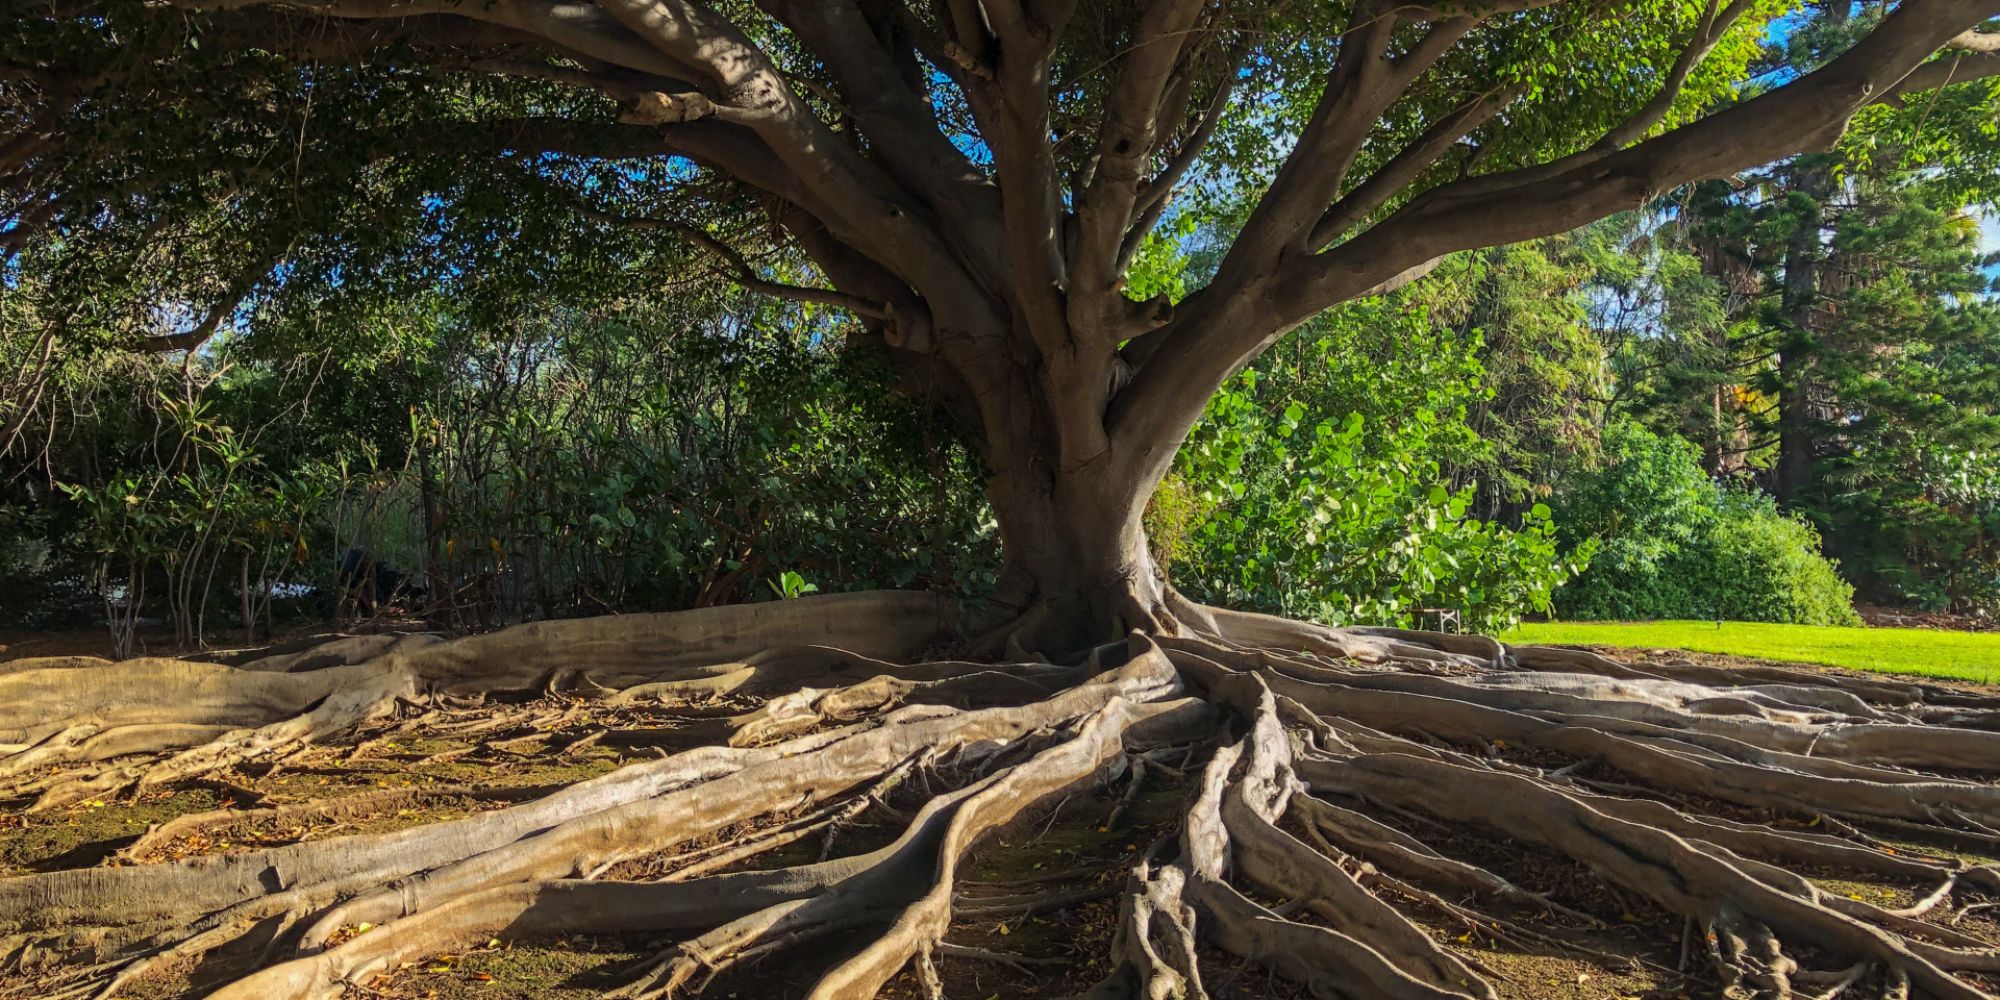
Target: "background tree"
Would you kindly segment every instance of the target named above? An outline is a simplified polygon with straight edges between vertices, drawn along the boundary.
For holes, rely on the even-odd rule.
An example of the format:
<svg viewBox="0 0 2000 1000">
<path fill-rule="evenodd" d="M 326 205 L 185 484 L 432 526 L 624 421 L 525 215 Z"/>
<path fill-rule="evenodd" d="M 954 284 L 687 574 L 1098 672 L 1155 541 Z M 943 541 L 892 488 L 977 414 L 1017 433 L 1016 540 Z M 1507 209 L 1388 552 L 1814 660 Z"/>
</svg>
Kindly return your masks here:
<svg viewBox="0 0 2000 1000">
<path fill-rule="evenodd" d="M 1979 581 L 1992 577 L 1991 559 L 1980 554 L 1986 505 L 1958 493 L 1956 468 L 1974 466 L 1995 447 L 1993 282 L 1966 190 L 1948 173 L 1913 175 L 1863 152 L 1839 159 L 1822 155 L 1759 174 L 1739 190 L 1714 182 L 1689 189 L 1670 220 L 1640 220 L 1619 239 L 1630 241 L 1629 277 L 1598 271 L 1612 291 L 1598 317 L 1619 374 L 1614 411 L 1698 444 L 1708 474 L 1766 488 L 1790 510 L 1815 522 L 1855 583 L 1873 600 L 1969 610 L 1992 605 Z M 1820 186 L 1816 195 L 1797 186 L 1801 176 Z M 1909 534 L 1897 524 L 1924 525 Z"/>
</svg>

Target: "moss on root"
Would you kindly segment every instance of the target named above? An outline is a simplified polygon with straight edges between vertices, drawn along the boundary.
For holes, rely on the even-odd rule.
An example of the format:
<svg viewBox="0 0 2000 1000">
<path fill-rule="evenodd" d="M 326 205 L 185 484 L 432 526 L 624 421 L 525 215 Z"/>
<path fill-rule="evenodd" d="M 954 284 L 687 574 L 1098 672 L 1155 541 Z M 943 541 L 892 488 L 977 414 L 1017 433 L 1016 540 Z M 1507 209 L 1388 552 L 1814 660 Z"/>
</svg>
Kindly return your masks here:
<svg viewBox="0 0 2000 1000">
<path fill-rule="evenodd" d="M 55 811 L 29 814 L 22 812 L 0 813 L 0 877 L 96 865 L 145 833 L 150 826 L 180 816 L 214 809 L 226 801 L 224 794 L 207 787 L 184 787 L 141 794 L 135 801 L 130 797 L 89 799 Z"/>
</svg>

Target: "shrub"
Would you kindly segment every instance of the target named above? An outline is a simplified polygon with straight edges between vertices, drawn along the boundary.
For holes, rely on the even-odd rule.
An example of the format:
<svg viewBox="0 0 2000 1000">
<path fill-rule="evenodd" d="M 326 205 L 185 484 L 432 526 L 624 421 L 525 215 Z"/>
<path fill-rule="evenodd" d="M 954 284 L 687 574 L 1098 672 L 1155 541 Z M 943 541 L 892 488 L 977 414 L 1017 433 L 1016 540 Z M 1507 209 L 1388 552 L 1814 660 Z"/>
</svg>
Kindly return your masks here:
<svg viewBox="0 0 2000 1000">
<path fill-rule="evenodd" d="M 1307 423 L 1305 407 L 1294 401 L 1273 418 L 1256 397 L 1256 374 L 1247 372 L 1215 399 L 1182 453 L 1164 505 L 1156 500 L 1148 526 L 1158 537 L 1174 539 L 1171 564 L 1176 585 L 1202 601 L 1293 615 L 1309 615 L 1330 623 L 1409 624 L 1420 607 L 1458 609 L 1467 628 L 1502 629 L 1530 610 L 1547 610 L 1553 589 L 1580 568 L 1593 543 L 1567 557 L 1560 554 L 1549 508 L 1536 503 L 1516 530 L 1467 516 L 1474 487 L 1452 490 L 1443 485 L 1435 439 L 1460 429 L 1456 419 L 1419 407 L 1394 424 L 1368 425 L 1359 413 Z"/>
<path fill-rule="evenodd" d="M 1594 539 L 1601 545 L 1587 569 L 1557 592 L 1555 606 L 1565 617 L 1589 619 L 1706 618 L 1810 624 L 1859 624 L 1851 605 L 1853 590 L 1820 553 L 1820 537 L 1810 525 L 1780 511 L 1772 500 L 1757 492 L 1723 487 L 1703 475 L 1696 446 L 1678 437 L 1661 437 L 1629 422 L 1613 425 L 1606 434 L 1607 466 L 1582 477 L 1558 496 L 1564 539 L 1577 544 Z"/>
<path fill-rule="evenodd" d="M 1820 555 L 1820 536 L 1810 524 L 1783 514 L 1768 496 L 1747 490 L 1722 490 L 1719 516 L 1699 543 L 1684 550 L 1669 566 L 1673 575 L 1687 582 L 1691 593 L 1714 604 L 1713 617 L 1732 620 L 1756 620 L 1829 625 L 1857 625 L 1861 622 L 1851 605 L 1854 588 L 1839 576 L 1833 563 Z"/>
</svg>

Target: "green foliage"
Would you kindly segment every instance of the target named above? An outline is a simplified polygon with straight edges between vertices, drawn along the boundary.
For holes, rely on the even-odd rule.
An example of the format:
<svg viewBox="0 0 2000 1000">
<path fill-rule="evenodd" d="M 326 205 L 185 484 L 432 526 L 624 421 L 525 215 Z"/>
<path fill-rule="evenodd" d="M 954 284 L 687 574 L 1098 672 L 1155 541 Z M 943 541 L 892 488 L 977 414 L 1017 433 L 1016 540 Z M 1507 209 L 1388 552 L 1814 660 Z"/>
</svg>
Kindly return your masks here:
<svg viewBox="0 0 2000 1000">
<path fill-rule="evenodd" d="M 246 341 L 180 365 L 132 358 L 84 377 L 90 405 L 35 408 L 32 436 L 54 440 L 40 469 L 13 475 L 19 505 L 0 505 L 9 535 L 0 555 L 31 571 L 39 603 L 7 601 L 10 618 L 100 599 L 126 635 L 141 618 L 170 617 L 187 639 L 285 611 L 280 595 L 314 587 L 320 596 L 299 612 L 324 615 L 342 553 L 355 549 L 429 584 L 429 613 L 461 626 L 611 610 L 663 609 L 806 594 L 821 586 L 983 588 L 994 578 L 992 531 L 980 508 L 954 499 L 977 494 L 977 471 L 954 426 L 887 388 L 881 359 L 818 335 L 817 317 L 684 296 L 674 307 L 635 307 L 610 316 L 561 312 L 495 329 L 440 310 L 412 309 L 349 338 L 352 350 L 284 361 L 259 356 Z M 53 496 L 23 489 L 42 475 L 63 484 Z M 9 596 L 31 588 L 10 579 Z"/>
<path fill-rule="evenodd" d="M 1553 486 L 1594 461 L 1609 376 L 1603 349 L 1587 321 L 1582 290 L 1604 258 L 1600 248 L 1588 233 L 1463 255 L 1447 264 L 1431 284 L 1441 313 L 1451 316 L 1460 329 L 1478 332 L 1476 337 L 1461 337 L 1478 360 L 1477 391 L 1466 399 L 1466 426 L 1481 442 L 1480 448 L 1447 465 L 1454 481 L 1480 480 L 1482 501 L 1475 509 L 1484 517 L 1515 516 L 1530 504 L 1547 499 Z"/>
<path fill-rule="evenodd" d="M 1701 465 L 1711 476 L 1758 484 L 1816 525 L 1846 576 L 1869 601 L 2000 614 L 2000 558 L 1992 544 L 1993 498 L 1967 485 L 1966 474 L 2000 446 L 2000 311 L 1992 297 L 1991 257 L 1978 248 L 1978 216 L 1965 206 L 1966 188 L 1948 172 L 1903 173 L 1888 155 L 1849 148 L 1848 159 L 1809 156 L 1772 168 L 1743 189 L 1712 182 L 1681 193 L 1673 216 L 1627 220 L 1614 252 L 1598 270 L 1604 290 L 1595 317 L 1617 375 L 1616 410 L 1660 433 L 1681 435 L 1698 445 Z"/>
<path fill-rule="evenodd" d="M 446 382 L 417 414 L 428 422 L 406 491 L 430 491 L 432 506 L 451 511 L 451 528 L 433 539 L 431 559 L 450 578 L 491 580 L 505 604 L 556 613 L 627 607 L 681 607 L 758 597 L 778 567 L 843 588 L 978 585 L 992 573 L 976 550 L 981 534 L 976 511 L 938 498 L 974 492 L 970 460 L 938 425 L 935 466 L 923 465 L 925 417 L 913 402 L 884 390 L 886 375 L 865 355 L 675 331 L 685 314 L 639 315 L 614 323 L 563 322 L 488 350 L 473 347 L 452 365 L 474 365 L 480 377 Z"/>
<path fill-rule="evenodd" d="M 817 585 L 808 582 L 801 575 L 794 571 L 786 570 L 767 583 L 774 595 L 781 599 L 789 600 L 819 591 Z"/>
<path fill-rule="evenodd" d="M 208 617 L 217 588 L 236 593 L 235 616 L 246 624 L 269 612 L 274 584 L 297 573 L 310 550 L 307 540 L 312 513 L 327 495 L 330 469 L 322 463 L 306 462 L 288 470 L 268 467 L 255 430 L 244 432 L 223 421 L 222 408 L 208 389 L 230 390 L 239 380 L 219 376 L 206 384 L 186 379 L 172 386 L 163 372 L 152 372 L 153 398 L 140 411 L 153 418 L 155 463 L 125 465 L 96 483 L 57 480 L 55 486 L 73 504 L 78 546 L 87 553 L 89 576 L 103 602 L 121 653 L 129 653 L 132 629 L 147 606 L 163 609 L 182 642 L 207 634 Z"/>
<path fill-rule="evenodd" d="M 1852 607 L 1853 587 L 1839 575 L 1834 565 L 1820 554 L 1821 538 L 1809 522 L 1785 515 L 1769 497 L 1745 490 L 1723 490 L 1714 525 L 1698 545 L 1685 551 L 1681 579 L 1715 606 L 1720 617 L 1733 620 L 1761 620 L 1807 624 L 1848 625 L 1860 623 Z"/>
<path fill-rule="evenodd" d="M 1905 455 L 1902 476 L 1839 468 L 1834 476 L 1850 480 L 1830 496 L 1822 516 L 1838 526 L 1843 567 L 1881 601 L 1927 609 L 1992 614 L 2000 611 L 2000 462 L 1990 453 L 1948 447 Z"/>
<path fill-rule="evenodd" d="M 1215 397 L 1180 457 L 1175 473 L 1195 496 L 1202 514 L 1172 558 L 1175 583 L 1201 600 L 1291 614 L 1306 614 L 1331 623 L 1407 623 L 1423 608 L 1459 609 L 1469 627 L 1490 628 L 1511 623 L 1528 611 L 1548 609 L 1551 593 L 1589 557 L 1588 547 L 1560 558 L 1548 508 L 1537 503 L 1514 530 L 1467 516 L 1472 490 L 1443 487 L 1436 451 L 1438 442 L 1459 429 L 1430 409 L 1413 409 L 1401 422 L 1371 428 L 1360 412 L 1308 421 L 1306 407 L 1293 400 L 1273 413 L 1254 373 L 1246 373 Z"/>
<path fill-rule="evenodd" d="M 1698 618 L 1833 625 L 1859 622 L 1851 607 L 1852 589 L 1820 553 L 1820 538 L 1809 524 L 1780 512 L 1767 496 L 1714 483 L 1700 469 L 1698 448 L 1682 438 L 1658 436 L 1628 421 L 1612 425 L 1606 436 L 1607 465 L 1576 480 L 1559 495 L 1558 517 L 1565 540 L 1596 540 L 1601 545 L 1587 570 L 1558 594 L 1557 607 L 1565 617 L 1597 619 Z"/>
</svg>

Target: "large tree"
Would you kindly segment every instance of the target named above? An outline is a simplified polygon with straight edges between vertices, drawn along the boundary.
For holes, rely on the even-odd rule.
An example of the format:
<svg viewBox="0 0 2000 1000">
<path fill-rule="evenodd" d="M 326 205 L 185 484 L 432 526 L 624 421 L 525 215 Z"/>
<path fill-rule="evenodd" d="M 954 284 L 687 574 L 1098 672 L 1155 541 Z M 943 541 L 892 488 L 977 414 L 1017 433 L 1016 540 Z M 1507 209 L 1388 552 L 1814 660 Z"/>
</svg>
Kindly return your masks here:
<svg viewBox="0 0 2000 1000">
<path fill-rule="evenodd" d="M 1177 597 L 1149 556 L 1140 515 L 1212 391 L 1289 329 L 1331 306 L 1398 288 L 1454 252 L 1560 233 L 1683 185 L 1829 145 L 1864 107 L 1960 94 L 1994 73 L 2000 0 L 1902 0 L 1823 66 L 1744 79 L 1760 34 L 1785 5 L 1748 0 L 1499 0 L 1443 3 L 986 0 L 706 3 L 677 0 L 13 0 L 0 70 L 5 247 L 49 289 L 124 282 L 155 320 L 163 297 L 189 305 L 149 347 L 188 351 L 242 314 L 245 300 L 414 280 L 476 296 L 503 267 L 562 286 L 561 262 L 659 262 L 629 234 L 674 234 L 743 288 L 852 312 L 919 392 L 957 412 L 981 446 L 1005 551 L 998 620 L 980 651 L 1091 652 L 1063 663 L 890 665 L 925 640 L 937 608 L 921 595 L 856 595 L 647 618 L 531 626 L 449 644 L 361 641 L 236 667 L 142 660 L 111 667 L 36 663 L 0 676 L 0 781 L 47 806 L 288 755 L 306 741 L 436 724 L 454 694 L 565 687 L 630 700 L 768 696 L 754 712 L 703 724 L 731 740 L 458 822 L 205 859 L 0 879 L 0 941 L 20 961 L 91 955 L 54 979 L 117 989 L 154 963 L 249 939 L 261 970 L 224 989 L 240 997 L 317 996 L 400 961 L 492 937 L 708 929 L 667 953 L 642 985 L 666 993 L 787 942 L 867 923 L 889 928 L 818 980 L 816 997 L 868 996 L 909 964 L 934 992 L 961 859 L 986 834 L 1165 743 L 1209 748 L 1175 840 L 1136 859 L 1101 995 L 1201 996 L 1202 941 L 1333 995 L 1493 996 L 1481 974 L 1332 859 L 1356 854 L 1397 878 L 1368 881 L 1483 933 L 1501 923 L 1458 899 L 1572 912 L 1421 839 L 1448 824 L 1482 825 L 1559 853 L 1694 923 L 1727 988 L 1788 996 L 1799 941 L 1835 994 L 1860 981 L 1888 996 L 1986 997 L 1962 972 L 1993 968 L 1979 937 L 1913 925 L 1959 884 L 1994 890 L 1994 872 L 1923 851 L 1879 852 L 1859 829 L 1994 838 L 1994 702 L 1948 691 L 1782 670 L 1737 675 L 1682 662 L 1638 670 L 1593 656 L 1457 636 L 1324 628 L 1197 606 Z M 862 811 L 917 769 L 956 781 L 879 852 L 817 865 L 665 882 L 570 880 L 840 796 Z M 1127 296 L 1123 277 L 1163 217 L 1240 194 L 1245 208 L 1212 280 L 1178 302 Z M 1926 904 L 1899 911 L 1824 893 L 1786 868 L 1832 867 L 1945 884 Z M 1832 817 L 1847 837 L 1739 821 L 1764 812 Z M 1269 910 L 1235 886 L 1298 904 Z"/>
<path fill-rule="evenodd" d="M 1308 316 L 1413 279 L 1450 252 L 1558 233 L 1692 180 L 1727 174 L 1835 140 L 1848 118 L 1870 103 L 1992 72 L 1991 3 L 1906 2 L 1824 67 L 1720 110 L 1774 4 L 1497 2 L 1443 5 L 1249 3 L 1016 4 L 545 2 L 177 0 L 165 5 L 21 3 L 9 68 L 13 131 L 1 163 L 16 198 L 10 244 L 39 231 L 101 227 L 106 210 L 174 225 L 173 210 L 282 198 L 284 225 L 253 226 L 254 208 L 216 224 L 239 247 L 217 255 L 212 303 L 161 347 L 191 347 L 228 320 L 241 297 L 275 278 L 302 241 L 357 238 L 339 206 L 377 196 L 385 162 L 400 172 L 503 161 L 545 187 L 569 183 L 552 155 L 631 161 L 618 203 L 600 182 L 571 190 L 575 211 L 599 222 L 670 227 L 719 257 L 748 287 L 844 307 L 865 318 L 912 377 L 977 428 L 1008 558 L 999 602 L 1021 613 L 1028 645 L 1073 645 L 1135 627 L 1168 628 L 1181 612 L 1147 554 L 1139 515 L 1206 399 L 1222 380 Z M 1213 282 L 1181 302 L 1133 301 L 1122 288 L 1133 255 L 1182 190 L 1234 183 L 1257 190 Z M 686 205 L 730 179 L 824 278 L 825 288 L 771 282 Z"/>
</svg>

